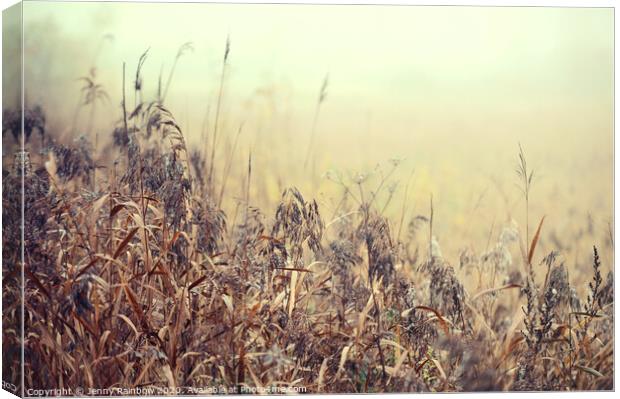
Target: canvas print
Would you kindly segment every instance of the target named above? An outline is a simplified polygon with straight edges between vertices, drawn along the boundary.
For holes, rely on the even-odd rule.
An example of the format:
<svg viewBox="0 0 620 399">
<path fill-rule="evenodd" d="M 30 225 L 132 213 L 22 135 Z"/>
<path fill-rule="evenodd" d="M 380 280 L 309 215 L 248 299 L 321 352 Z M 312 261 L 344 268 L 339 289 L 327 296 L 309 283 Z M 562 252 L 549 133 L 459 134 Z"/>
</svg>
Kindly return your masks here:
<svg viewBox="0 0 620 399">
<path fill-rule="evenodd" d="M 3 11 L 2 198 L 2 388 L 21 397 L 65 396 L 388 393 L 509 391 L 597 391 L 614 389 L 613 47 L 614 15 L 612 8 L 163 3 L 26 1 Z"/>
</svg>

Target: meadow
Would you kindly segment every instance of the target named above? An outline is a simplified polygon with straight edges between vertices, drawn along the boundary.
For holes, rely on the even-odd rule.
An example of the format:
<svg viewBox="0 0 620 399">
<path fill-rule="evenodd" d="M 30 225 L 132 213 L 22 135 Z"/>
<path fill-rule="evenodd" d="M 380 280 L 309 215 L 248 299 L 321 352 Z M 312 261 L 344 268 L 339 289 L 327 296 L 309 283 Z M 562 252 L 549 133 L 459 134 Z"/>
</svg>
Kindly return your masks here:
<svg viewBox="0 0 620 399">
<path fill-rule="evenodd" d="M 213 387 L 226 387 L 229 393 L 279 388 L 293 392 L 319 393 L 613 390 L 613 333 L 613 224 L 609 180 L 591 181 L 592 191 L 572 193 L 567 182 L 581 177 L 571 173 L 561 182 L 537 178 L 544 153 L 537 152 L 534 160 L 520 143 L 494 143 L 513 155 L 496 160 L 502 178 L 485 180 L 490 188 L 478 191 L 434 181 L 424 169 L 424 161 L 384 157 L 377 165 L 358 170 L 335 168 L 317 132 L 331 84 L 327 76 L 319 86 L 304 140 L 277 137 L 246 143 L 242 122 L 222 113 L 232 45 L 227 41 L 222 53 L 216 100 L 200 137 L 190 141 L 166 101 L 168 89 L 174 88 L 174 68 L 192 48 L 189 42 L 180 47 L 169 76 L 160 77 L 154 97 L 143 93 L 142 67 L 149 62 L 148 50 L 137 58 L 135 71 L 122 64 L 121 97 L 112 99 L 93 69 L 81 78 L 74 121 L 66 120 L 64 132 L 50 126 L 46 106 L 28 105 L 24 112 L 24 152 L 19 148 L 21 115 L 11 108 L 3 110 L 3 380 L 19 381 L 21 282 L 20 254 L 21 184 L 24 180 L 24 340 L 26 389 L 95 389 L 148 388 L 160 393 L 200 394 Z M 475 182 L 474 172 L 464 167 L 467 179 L 458 174 L 468 155 L 454 158 L 457 180 Z M 96 130 L 95 118 L 114 120 L 113 130 Z M 119 105 L 111 116 L 102 111 L 105 101 Z M 601 156 L 601 167 L 611 174 L 611 160 Z M 595 154 L 583 161 L 592 166 L 597 162 Z M 370 148 L 382 139 L 369 137 Z M 346 152 L 345 138 L 336 150 Z M 294 145 L 296 156 L 286 155 Z"/>
</svg>

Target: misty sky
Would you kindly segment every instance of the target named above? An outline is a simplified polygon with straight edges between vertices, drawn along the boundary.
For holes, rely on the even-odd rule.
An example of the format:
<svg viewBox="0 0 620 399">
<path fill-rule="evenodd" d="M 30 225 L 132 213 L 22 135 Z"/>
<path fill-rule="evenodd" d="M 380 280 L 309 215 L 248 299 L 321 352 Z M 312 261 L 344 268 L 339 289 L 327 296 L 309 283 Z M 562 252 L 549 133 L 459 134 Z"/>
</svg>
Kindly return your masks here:
<svg viewBox="0 0 620 399">
<path fill-rule="evenodd" d="M 412 154 L 424 161 L 437 143 L 458 139 L 462 150 L 479 151 L 481 140 L 500 145 L 500 152 L 513 154 L 519 141 L 541 156 L 562 142 L 562 152 L 553 156 L 566 163 L 578 158 L 574 151 L 601 151 L 611 161 L 613 80 L 613 13 L 612 9 L 465 7 L 256 5 L 26 2 L 24 10 L 26 39 L 26 95 L 29 103 L 46 103 L 53 122 L 71 120 L 81 84 L 77 79 L 94 66 L 112 101 L 98 112 L 98 123 L 112 125 L 120 115 L 122 62 L 126 60 L 129 89 L 140 54 L 150 48 L 143 72 L 145 99 L 153 99 L 161 71 L 165 82 L 179 45 L 191 41 L 196 49 L 180 58 L 166 103 L 176 115 L 191 141 L 199 141 L 208 108 L 212 122 L 226 37 L 230 36 L 231 50 L 222 111 L 224 130 L 234 132 L 242 121 L 257 141 L 265 131 L 284 131 L 306 143 L 318 93 L 325 76 L 329 75 L 328 95 L 321 111 L 318 138 L 331 144 L 325 155 L 337 159 L 342 147 L 353 136 L 372 140 L 358 142 L 373 146 L 373 156 L 378 159 Z"/>
<path fill-rule="evenodd" d="M 599 110 L 609 111 L 612 98 L 612 40 L 613 14 L 611 9 L 349 6 L 68 3 L 26 2 L 24 12 L 28 44 L 27 63 L 33 64 L 40 60 L 48 71 L 40 73 L 39 79 L 59 79 L 65 93 L 70 80 L 86 73 L 96 57 L 100 79 L 117 85 L 123 59 L 132 72 L 140 54 L 150 46 L 150 54 L 144 70 L 146 92 L 154 93 L 158 76 L 163 67 L 165 77 L 178 47 L 187 40 L 193 42 L 196 51 L 180 60 L 169 98 L 176 103 L 210 100 L 216 87 L 226 35 L 230 35 L 232 46 L 229 85 L 231 94 L 247 100 L 259 89 L 277 89 L 281 97 L 294 95 L 300 108 L 313 103 L 325 74 L 330 75 L 329 98 L 333 111 L 348 109 L 365 114 L 372 110 L 374 120 L 386 112 L 394 123 L 432 125 L 437 123 L 426 119 L 450 111 L 453 116 L 467 116 L 481 109 L 490 119 L 494 114 L 520 118 L 530 111 L 574 114 L 579 108 L 586 119 Z M 113 42 L 105 42 L 97 58 L 101 36 L 113 34 Z M 341 120 L 338 127 L 358 128 L 353 122 Z M 109 86 L 110 94 L 120 91 Z"/>
</svg>

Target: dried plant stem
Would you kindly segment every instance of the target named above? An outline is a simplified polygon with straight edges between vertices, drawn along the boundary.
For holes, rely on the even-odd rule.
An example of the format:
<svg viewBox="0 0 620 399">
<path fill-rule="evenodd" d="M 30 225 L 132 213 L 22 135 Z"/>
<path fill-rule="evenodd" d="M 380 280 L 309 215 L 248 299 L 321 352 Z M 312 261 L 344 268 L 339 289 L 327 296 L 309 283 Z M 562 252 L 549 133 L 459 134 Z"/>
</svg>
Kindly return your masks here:
<svg viewBox="0 0 620 399">
<path fill-rule="evenodd" d="M 144 164 L 140 139 L 138 135 L 134 133 L 134 137 L 137 141 L 136 146 L 138 154 L 139 167 L 138 174 L 138 179 L 140 194 L 140 207 L 143 226 L 142 230 L 145 262 L 145 267 L 146 271 L 151 271 L 150 258 L 149 237 L 147 227 L 147 203 L 145 200 L 144 179 L 143 175 L 144 169 Z M 136 78 L 134 88 L 135 89 L 134 94 L 135 107 L 137 108 L 138 95 L 141 91 L 141 79 L 140 72 L 149 50 L 147 49 L 140 57 L 136 73 Z M 139 130 L 137 124 L 137 118 L 134 118 L 134 125 L 133 129 L 136 133 Z M 123 86 L 123 94 L 125 90 Z"/>
<path fill-rule="evenodd" d="M 432 247 L 433 235 L 433 227 L 434 213 L 433 200 L 433 196 L 431 192 L 430 199 L 430 208 L 429 229 L 429 257 L 430 258 L 432 263 L 433 255 Z"/>
<path fill-rule="evenodd" d="M 127 137 L 129 133 L 128 128 L 127 114 L 126 103 L 126 96 L 125 89 L 126 85 L 125 78 L 126 73 L 125 71 L 126 67 L 126 63 L 124 61 L 123 64 L 123 68 L 122 89 L 122 99 L 123 119 L 123 123 L 125 134 Z"/>
<path fill-rule="evenodd" d="M 312 125 L 310 139 L 304 162 L 304 171 L 307 167 L 308 163 L 313 151 L 316 134 L 316 129 L 322 104 L 325 100 L 327 93 L 328 77 L 326 74 L 315 106 L 315 110 Z"/>
<path fill-rule="evenodd" d="M 317 101 L 313 118 L 311 131 L 310 140 L 306 154 L 304 162 L 304 168 L 306 168 L 313 151 L 316 134 L 316 129 L 321 107 L 321 102 Z"/>
<path fill-rule="evenodd" d="M 226 46 L 222 64 L 218 94 L 216 106 L 215 120 L 214 123 L 211 150 L 211 155 L 209 161 L 210 161 L 207 186 L 210 191 L 213 192 L 213 179 L 215 159 L 215 152 L 217 141 L 217 136 L 219 125 L 221 106 L 224 89 L 225 76 L 226 74 L 227 61 L 230 49 L 230 42 L 228 37 L 227 39 Z"/>
<path fill-rule="evenodd" d="M 187 42 L 182 44 L 179 49 L 175 58 L 174 59 L 173 64 L 171 69 L 162 95 L 159 96 L 159 103 L 163 103 L 167 95 L 169 89 L 179 60 L 183 54 L 187 51 L 192 51 L 193 47 L 191 42 Z M 161 74 L 160 72 L 159 85 L 160 89 L 159 90 L 161 93 Z"/>
<path fill-rule="evenodd" d="M 517 166 L 516 173 L 520 180 L 521 186 L 520 188 L 524 196 L 525 202 L 525 220 L 526 226 L 525 249 L 526 254 L 530 254 L 529 227 L 529 206 L 530 190 L 534 175 L 534 171 L 528 169 L 526 158 L 521 144 L 519 144 L 518 164 Z M 531 269 L 531 260 L 526 259 L 529 268 Z"/>
<path fill-rule="evenodd" d="M 221 186 L 217 204 L 218 204 L 218 207 L 221 207 L 228 179 L 229 178 L 238 141 L 240 135 L 242 131 L 243 124 L 241 124 L 236 135 L 228 158 L 225 163 L 224 169 L 224 173 Z"/>
</svg>

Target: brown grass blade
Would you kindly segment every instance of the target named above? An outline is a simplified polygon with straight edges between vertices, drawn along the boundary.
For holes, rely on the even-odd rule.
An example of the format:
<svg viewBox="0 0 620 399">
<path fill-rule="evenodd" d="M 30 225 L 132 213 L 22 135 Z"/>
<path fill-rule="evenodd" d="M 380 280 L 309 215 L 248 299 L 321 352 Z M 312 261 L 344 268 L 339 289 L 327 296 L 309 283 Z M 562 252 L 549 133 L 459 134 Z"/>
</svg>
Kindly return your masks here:
<svg viewBox="0 0 620 399">
<path fill-rule="evenodd" d="M 532 265 L 531 264 L 532 260 L 535 250 L 537 244 L 540 237 L 541 230 L 545 217 L 546 216 L 543 216 L 540 221 L 538 227 L 530 245 L 529 251 L 528 254 L 528 264 Z"/>
<path fill-rule="evenodd" d="M 188 288 L 188 291 L 190 291 L 201 283 L 207 279 L 207 276 L 202 276 L 191 284 L 190 285 Z"/>
<path fill-rule="evenodd" d="M 126 206 L 123 204 L 119 204 L 117 205 L 116 205 L 111 209 L 109 217 L 112 218 Z"/>
<path fill-rule="evenodd" d="M 416 306 L 415 309 L 424 310 L 432 312 L 437 318 L 439 321 L 442 328 L 446 334 L 447 336 L 449 333 L 449 328 L 447 323 L 445 319 L 438 310 L 435 309 L 427 306 L 419 305 L 421 306 Z"/>
<path fill-rule="evenodd" d="M 45 287 L 39 280 L 28 268 L 24 268 L 26 274 L 35 284 L 51 301 L 52 298 L 49 292 Z"/>
<path fill-rule="evenodd" d="M 308 269 L 300 268 L 299 268 L 279 267 L 275 269 L 280 270 L 292 271 L 303 272 L 312 273 L 314 272 Z"/>
<path fill-rule="evenodd" d="M 96 263 L 100 258 L 97 256 L 95 256 L 89 263 L 78 272 L 74 279 L 74 280 L 81 276 L 82 275 L 89 269 L 96 264 Z"/>
<path fill-rule="evenodd" d="M 122 242 L 120 243 L 115 252 L 113 256 L 113 259 L 115 259 L 121 254 L 123 250 L 128 244 L 138 231 L 140 229 L 136 227 L 136 228 L 132 229 Z"/>
<path fill-rule="evenodd" d="M 139 334 L 139 333 L 134 323 L 126 316 L 122 314 L 118 314 L 117 317 L 121 318 L 134 332 L 137 337 Z"/>
<path fill-rule="evenodd" d="M 144 314 L 135 294 L 129 285 L 125 282 L 123 282 L 123 289 L 128 299 L 133 310 L 141 324 L 144 330 L 148 330 L 148 326 L 144 317 Z"/>
<path fill-rule="evenodd" d="M 580 370 L 597 377 L 604 377 L 604 375 L 598 371 L 592 368 L 584 366 L 578 365 L 574 366 Z"/>
<path fill-rule="evenodd" d="M 472 297 L 471 302 L 473 302 L 478 298 L 484 295 L 489 294 L 494 292 L 512 288 L 521 288 L 522 286 L 518 284 L 508 284 L 500 287 L 487 289 L 479 292 Z"/>
</svg>

